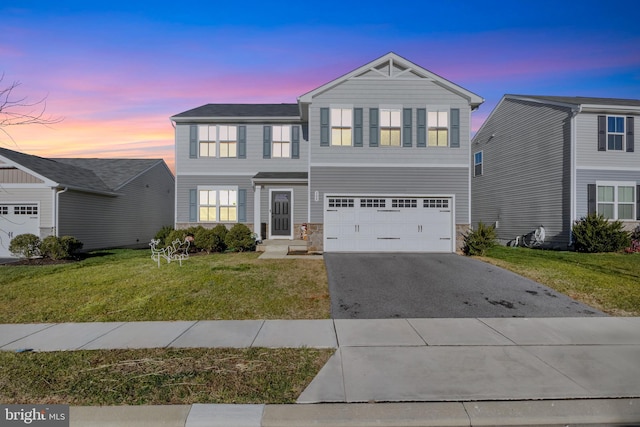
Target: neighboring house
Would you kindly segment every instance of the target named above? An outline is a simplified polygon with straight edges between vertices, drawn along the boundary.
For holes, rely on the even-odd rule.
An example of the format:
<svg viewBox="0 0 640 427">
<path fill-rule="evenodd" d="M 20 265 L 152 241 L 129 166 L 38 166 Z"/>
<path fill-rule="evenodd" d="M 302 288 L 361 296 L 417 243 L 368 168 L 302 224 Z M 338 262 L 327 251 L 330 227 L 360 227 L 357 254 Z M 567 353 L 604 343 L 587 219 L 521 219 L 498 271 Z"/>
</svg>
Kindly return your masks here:
<svg viewBox="0 0 640 427">
<path fill-rule="evenodd" d="M 571 228 L 575 221 L 595 211 L 608 218 L 622 220 L 630 230 L 640 223 L 640 151 L 634 147 L 639 125 L 640 100 L 576 97 L 505 95 L 473 138 L 471 160 L 473 165 L 472 192 L 472 221 L 496 225 L 499 238 L 506 242 L 541 225 L 546 228 L 546 244 L 551 247 L 566 248 L 571 242 Z"/>
<path fill-rule="evenodd" d="M 62 236 L 67 235 L 74 236 L 84 244 L 84 250 L 114 247 L 127 247 L 146 246 L 162 226 L 172 225 L 174 221 L 174 177 L 162 159 L 121 159 L 43 158 L 0 148 L 0 257 L 11 256 L 9 249 L 10 240 L 18 234 L 31 233 L 43 238 L 50 235 Z"/>
<path fill-rule="evenodd" d="M 173 116 L 176 144 L 176 227 L 243 223 L 267 239 L 307 239 L 310 251 L 393 251 L 452 252 L 456 250 L 456 237 L 470 225 L 470 115 L 484 100 L 479 96 L 393 53 L 389 53 L 301 96 L 293 104 L 208 104 Z"/>
</svg>

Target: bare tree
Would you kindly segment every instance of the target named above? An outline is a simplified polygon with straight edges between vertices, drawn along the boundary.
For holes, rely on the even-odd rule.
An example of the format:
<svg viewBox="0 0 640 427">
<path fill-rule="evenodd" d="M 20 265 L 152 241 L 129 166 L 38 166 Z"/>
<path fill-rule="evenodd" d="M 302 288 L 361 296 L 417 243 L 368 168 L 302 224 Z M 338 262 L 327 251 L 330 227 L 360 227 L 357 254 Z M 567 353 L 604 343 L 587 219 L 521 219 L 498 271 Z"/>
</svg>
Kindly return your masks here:
<svg viewBox="0 0 640 427">
<path fill-rule="evenodd" d="M 46 96 L 38 101 L 34 102 L 29 102 L 26 97 L 15 97 L 14 91 L 22 84 L 18 81 L 14 81 L 3 88 L 4 72 L 0 77 L 0 132 L 4 134 L 13 141 L 13 139 L 6 128 L 13 126 L 38 124 L 46 126 L 61 122 L 64 118 L 51 116 L 45 114 L 46 106 Z"/>
</svg>

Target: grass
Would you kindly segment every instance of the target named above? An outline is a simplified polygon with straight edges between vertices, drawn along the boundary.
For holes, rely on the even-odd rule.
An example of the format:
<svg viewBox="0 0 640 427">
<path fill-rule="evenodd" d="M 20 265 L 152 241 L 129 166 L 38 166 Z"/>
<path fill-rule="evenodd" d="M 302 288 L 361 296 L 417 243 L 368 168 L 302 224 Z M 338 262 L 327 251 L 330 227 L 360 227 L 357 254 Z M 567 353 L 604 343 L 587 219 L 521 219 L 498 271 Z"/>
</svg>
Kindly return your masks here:
<svg viewBox="0 0 640 427">
<path fill-rule="evenodd" d="M 586 254 L 582 253 L 535 250 L 523 248 L 510 248 L 498 246 L 489 250 L 483 260 L 514 272 L 545 285 L 609 314 L 619 316 L 640 316 L 640 255 L 617 253 Z"/>
<path fill-rule="evenodd" d="M 7 403 L 90 405 L 134 405 L 216 403 L 269 403 L 274 404 L 293 403 L 329 358 L 334 350 L 252 348 L 248 349 L 180 349 L 108 350 L 41 353 L 20 353 L 0 352 L 0 402 Z"/>
<path fill-rule="evenodd" d="M 133 321 L 241 319 L 313 319 L 330 317 L 329 296 L 326 271 L 322 260 L 258 260 L 258 253 L 234 253 L 191 256 L 181 267 L 178 263 L 163 264 L 158 268 L 147 250 L 113 250 L 106 252 L 97 252 L 79 262 L 50 265 L 34 265 L 0 266 L 0 323 Z"/>
</svg>

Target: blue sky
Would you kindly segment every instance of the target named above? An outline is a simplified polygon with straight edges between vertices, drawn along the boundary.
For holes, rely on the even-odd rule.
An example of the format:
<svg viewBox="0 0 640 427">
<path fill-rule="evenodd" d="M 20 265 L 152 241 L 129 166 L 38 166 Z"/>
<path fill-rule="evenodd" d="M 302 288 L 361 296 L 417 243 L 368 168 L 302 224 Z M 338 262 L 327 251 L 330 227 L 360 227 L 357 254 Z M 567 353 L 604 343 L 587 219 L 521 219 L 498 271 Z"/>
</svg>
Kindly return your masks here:
<svg viewBox="0 0 640 427">
<path fill-rule="evenodd" d="M 9 129 L 13 140 L 0 136 L 2 146 L 42 156 L 113 157 L 161 157 L 173 165 L 173 132 L 169 116 L 206 103 L 251 102 L 295 102 L 297 97 L 386 53 L 392 51 L 487 99 L 473 118 L 473 129 L 477 129 L 504 93 L 611 97 L 640 99 L 640 2 L 625 0 L 610 3 L 601 1 L 458 1 L 356 2 L 327 0 L 317 3 L 272 1 L 218 2 L 113 1 L 109 2 L 63 1 L 23 1 L 0 6 L 0 72 L 4 72 L 4 83 L 21 81 L 15 94 L 33 101 L 47 97 L 47 113 L 65 120 L 49 128 L 34 126 Z"/>
</svg>

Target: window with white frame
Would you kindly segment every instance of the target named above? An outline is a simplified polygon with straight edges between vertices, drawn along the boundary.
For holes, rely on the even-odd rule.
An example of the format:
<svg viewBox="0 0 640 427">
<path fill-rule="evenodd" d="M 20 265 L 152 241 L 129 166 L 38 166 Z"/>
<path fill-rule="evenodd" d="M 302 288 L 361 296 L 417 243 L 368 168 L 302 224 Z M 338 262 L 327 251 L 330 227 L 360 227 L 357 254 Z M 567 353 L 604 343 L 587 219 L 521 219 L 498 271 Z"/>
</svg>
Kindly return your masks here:
<svg viewBox="0 0 640 427">
<path fill-rule="evenodd" d="M 607 150 L 620 151 L 624 150 L 625 126 L 625 117 L 617 116 L 607 116 Z"/>
<path fill-rule="evenodd" d="M 237 157 L 237 127 L 226 125 L 198 125 L 199 153 L 200 157 L 217 157 L 217 148 L 219 145 L 219 157 L 229 158 L 233 158 Z"/>
<path fill-rule="evenodd" d="M 210 187 L 198 187 L 198 202 L 199 222 L 237 222 L 237 189 Z"/>
<path fill-rule="evenodd" d="M 481 176 L 483 173 L 483 153 L 484 152 L 480 151 L 474 154 L 474 176 Z"/>
<path fill-rule="evenodd" d="M 351 108 L 331 108 L 331 146 L 352 146 L 352 131 L 353 113 Z"/>
<path fill-rule="evenodd" d="M 216 157 L 217 129 L 215 125 L 199 125 L 198 128 L 199 150 L 199 157 Z"/>
<path fill-rule="evenodd" d="M 380 146 L 388 146 L 399 147 L 401 143 L 401 109 L 380 109 Z"/>
<path fill-rule="evenodd" d="M 608 219 L 619 220 L 633 220 L 637 217 L 635 211 L 636 205 L 635 195 L 636 189 L 636 184 L 632 182 L 599 182 L 597 185 L 597 212 Z"/>
<path fill-rule="evenodd" d="M 218 128 L 219 144 L 220 148 L 219 152 L 221 158 L 233 158 L 237 157 L 237 126 L 219 125 Z"/>
<path fill-rule="evenodd" d="M 428 146 L 433 147 L 448 147 L 449 121 L 449 112 L 444 110 L 442 111 L 428 111 L 427 115 L 428 133 Z"/>
<path fill-rule="evenodd" d="M 287 158 L 291 157 L 291 126 L 273 126 L 272 129 L 272 157 L 277 158 Z"/>
</svg>

